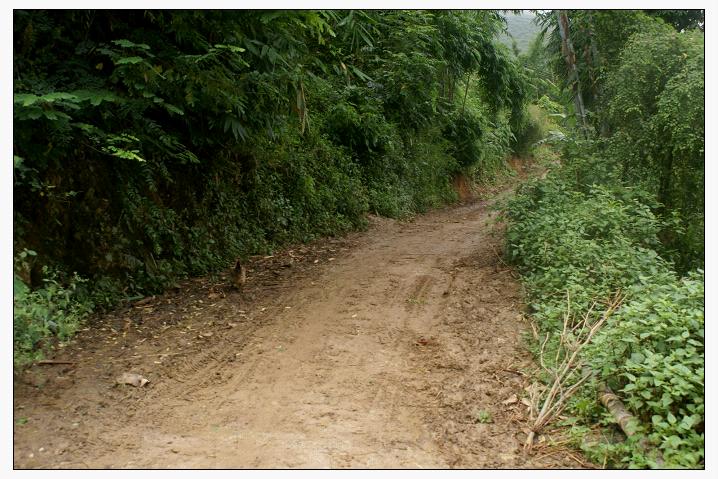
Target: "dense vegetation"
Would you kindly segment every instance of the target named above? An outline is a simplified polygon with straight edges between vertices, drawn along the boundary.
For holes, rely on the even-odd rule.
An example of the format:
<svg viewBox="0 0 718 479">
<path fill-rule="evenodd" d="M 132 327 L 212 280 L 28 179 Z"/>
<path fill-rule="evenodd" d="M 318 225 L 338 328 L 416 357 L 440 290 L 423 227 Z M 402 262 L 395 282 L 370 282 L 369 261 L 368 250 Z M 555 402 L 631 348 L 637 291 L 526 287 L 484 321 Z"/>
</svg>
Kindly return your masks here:
<svg viewBox="0 0 718 479">
<path fill-rule="evenodd" d="M 549 50 L 556 53 L 548 60 L 553 72 L 574 97 L 580 95 L 587 112 L 587 122 L 577 124 L 588 137 L 597 138 L 608 157 L 621 159 L 621 181 L 638 186 L 652 193 L 662 205 L 662 216 L 674 215 L 679 221 L 680 228 L 661 232 L 662 239 L 673 248 L 676 265 L 682 272 L 703 264 L 704 191 L 703 186 L 704 91 L 702 13 L 698 11 L 656 11 L 571 11 L 569 32 L 575 55 L 573 62 L 576 68 L 572 73 L 561 53 L 561 41 L 555 27 L 556 13 L 543 13 L 543 22 L 550 30 Z"/>
<path fill-rule="evenodd" d="M 595 462 L 615 467 L 701 467 L 704 460 L 704 330 L 703 225 L 704 219 L 703 32 L 688 23 L 668 24 L 662 17 L 638 12 L 563 12 L 570 20 L 569 34 L 576 52 L 589 52 L 586 57 L 575 57 L 577 69 L 570 69 L 561 53 L 561 39 L 554 38 L 547 51 L 531 48 L 522 61 L 535 72 L 533 89 L 567 105 L 567 118 L 573 117 L 575 134 L 552 138 L 560 153 L 561 167 L 553 166 L 546 179 L 526 184 L 508 207 L 508 254 L 522 272 L 537 332 L 533 347 L 544 368 L 540 379 L 550 384 L 566 352 L 580 351 L 580 360 L 574 363 L 562 382 L 562 395 L 576 384 L 575 394 L 565 400 L 574 417 L 566 421 L 578 443 Z M 596 424 L 615 425 L 615 420 L 598 402 L 599 383 L 617 392 L 634 418 L 626 442 L 605 440 L 612 434 L 591 434 Z M 583 95 L 588 118 L 583 123 L 573 101 L 576 94 Z M 687 16 L 662 12 L 667 21 L 683 22 Z M 551 25 L 560 13 L 544 13 L 544 23 Z M 589 337 L 589 327 L 605 321 L 594 337 Z M 563 80 L 564 92 L 557 92 L 549 86 Z M 689 15 L 695 27 L 703 27 L 699 17 Z"/>
<path fill-rule="evenodd" d="M 18 364 L 33 359 L 47 338 L 67 339 L 87 310 L 161 290 L 182 277 L 224 269 L 236 258 L 269 251 L 279 245 L 362 227 L 367 212 L 400 217 L 455 199 L 451 180 L 459 174 L 482 180 L 493 176 L 528 123 L 524 116 L 525 78 L 508 50 L 494 40 L 505 24 L 496 12 L 356 11 L 55 11 L 14 11 L 14 157 L 15 345 Z"/>
</svg>

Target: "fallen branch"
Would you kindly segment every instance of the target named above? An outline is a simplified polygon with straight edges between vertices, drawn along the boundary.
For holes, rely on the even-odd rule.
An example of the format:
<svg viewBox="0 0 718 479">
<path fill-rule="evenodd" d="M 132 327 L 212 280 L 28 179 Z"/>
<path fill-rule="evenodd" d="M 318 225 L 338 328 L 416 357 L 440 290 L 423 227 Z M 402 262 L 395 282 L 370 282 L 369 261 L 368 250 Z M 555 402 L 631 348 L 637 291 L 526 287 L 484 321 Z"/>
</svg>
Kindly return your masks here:
<svg viewBox="0 0 718 479">
<path fill-rule="evenodd" d="M 46 360 L 41 360 L 36 363 L 38 365 L 67 365 L 76 364 L 76 362 L 74 361 L 62 360 L 56 360 L 44 359 Z"/>
<path fill-rule="evenodd" d="M 151 296 L 145 297 L 131 304 L 133 305 L 131 306 L 136 307 L 143 306 L 150 303 L 151 302 L 156 299 L 156 296 Z"/>
<path fill-rule="evenodd" d="M 567 312 L 564 317 L 564 323 L 560 338 L 559 346 L 555 359 L 557 363 L 563 349 L 564 357 L 560 364 L 553 370 L 544 363 L 545 349 L 549 338 L 548 334 L 542 343 L 539 355 L 540 366 L 553 377 L 553 381 L 549 389 L 545 389 L 531 398 L 532 406 L 532 412 L 538 409 L 538 404 L 543 403 L 528 434 L 524 447 L 530 450 L 537 434 L 562 412 L 566 405 L 567 401 L 591 376 L 590 372 L 581 374 L 581 377 L 568 387 L 566 387 L 574 373 L 579 369 L 579 353 L 592 339 L 596 333 L 621 303 L 623 298 L 617 294 L 599 320 L 589 326 L 589 321 L 594 304 L 584 316 L 582 322 L 570 329 L 569 325 L 570 319 L 570 297 L 567 293 Z M 588 331 L 582 340 L 573 340 L 569 337 L 569 333 L 575 333 L 578 328 L 580 335 L 586 328 Z"/>
</svg>

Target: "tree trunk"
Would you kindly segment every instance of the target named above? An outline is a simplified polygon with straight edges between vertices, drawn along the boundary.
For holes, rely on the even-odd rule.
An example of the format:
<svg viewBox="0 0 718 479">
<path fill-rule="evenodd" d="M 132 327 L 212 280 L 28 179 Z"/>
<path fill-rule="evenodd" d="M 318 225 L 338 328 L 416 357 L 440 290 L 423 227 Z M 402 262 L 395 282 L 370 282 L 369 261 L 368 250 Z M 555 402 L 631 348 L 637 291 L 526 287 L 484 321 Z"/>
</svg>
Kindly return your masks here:
<svg viewBox="0 0 718 479">
<path fill-rule="evenodd" d="M 600 136 L 607 137 L 611 134 L 608 123 L 601 113 L 601 100 L 603 92 L 602 85 L 599 81 L 602 65 L 602 61 L 598 49 L 594 31 L 594 18 L 592 14 L 588 14 L 588 35 L 590 39 L 590 48 L 591 56 L 589 68 L 591 75 L 591 79 L 593 91 L 594 105 L 600 124 Z"/>
<path fill-rule="evenodd" d="M 577 121 L 585 137 L 587 137 L 588 129 L 586 121 L 586 115 L 578 73 L 576 62 L 576 56 L 569 34 L 569 24 L 566 12 L 561 9 L 556 11 L 560 35 L 562 40 L 562 53 L 569 70 L 569 80 L 572 84 Z"/>
<path fill-rule="evenodd" d="M 658 196 L 658 200 L 662 203 L 664 211 L 669 212 L 673 207 L 673 199 L 671 194 L 673 174 L 673 156 L 671 153 L 667 153 L 660 167 L 660 180 Z"/>
<path fill-rule="evenodd" d="M 471 74 L 469 73 L 466 80 L 466 84 L 465 95 L 462 106 L 461 115 L 463 117 L 465 109 L 466 102 L 467 100 L 469 87 Z"/>
</svg>

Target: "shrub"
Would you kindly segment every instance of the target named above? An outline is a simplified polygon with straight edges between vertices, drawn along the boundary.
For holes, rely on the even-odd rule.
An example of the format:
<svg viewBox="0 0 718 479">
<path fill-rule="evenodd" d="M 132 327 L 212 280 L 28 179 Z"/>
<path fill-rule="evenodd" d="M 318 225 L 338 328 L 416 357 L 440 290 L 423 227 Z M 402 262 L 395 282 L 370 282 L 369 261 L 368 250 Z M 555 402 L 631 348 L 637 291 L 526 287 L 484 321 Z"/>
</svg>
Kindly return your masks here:
<svg viewBox="0 0 718 479">
<path fill-rule="evenodd" d="M 704 279 L 701 270 L 680 280 L 658 283 L 644 279 L 645 283 L 635 288 L 632 295 L 635 299 L 622 306 L 585 352 L 585 359 L 606 383 L 621 395 L 627 408 L 642 421 L 640 430 L 660 451 L 663 460 L 662 467 L 699 467 L 704 455 Z M 632 467 L 645 465 L 658 466 L 657 456 L 647 457 L 643 453 L 620 457 L 621 461 Z"/>
<path fill-rule="evenodd" d="M 549 130 L 547 114 L 536 105 L 531 105 L 526 108 L 526 112 L 522 116 L 522 120 L 515 134 L 515 138 L 512 142 L 512 149 L 515 154 L 519 156 L 528 156 L 533 145 L 547 136 Z"/>
<path fill-rule="evenodd" d="M 87 299 L 78 298 L 78 287 L 86 281 L 74 274 L 64 286 L 59 282 L 57 275 L 46 267 L 44 272 L 45 278 L 43 287 L 32 291 L 18 275 L 14 275 L 13 290 L 13 345 L 15 366 L 24 366 L 43 357 L 44 353 L 53 347 L 55 340 L 65 341 L 69 339 L 79 327 L 84 317 L 92 310 L 93 304 Z"/>
<path fill-rule="evenodd" d="M 481 158 L 481 147 L 480 140 L 482 136 L 484 127 L 482 119 L 477 113 L 470 109 L 461 112 L 457 111 L 449 118 L 441 134 L 450 142 L 450 153 L 457 162 L 459 167 L 463 169 L 467 169 L 479 162 Z"/>
<path fill-rule="evenodd" d="M 703 276 L 700 270 L 680 279 L 669 261 L 662 257 L 659 236 L 668 225 L 654 215 L 655 201 L 653 195 L 639 188 L 627 188 L 620 183 L 612 161 L 600 161 L 597 156 L 579 155 L 541 181 L 527 183 L 509 204 L 506 214 L 510 221 L 507 236 L 507 255 L 521 270 L 534 317 L 541 332 L 560 332 L 567 313 L 572 325 L 587 315 L 596 319 L 602 314 L 608 299 L 619 290 L 625 295 L 624 303 L 610 318 L 588 348 L 582 352 L 582 360 L 596 371 L 598 377 L 621 394 L 627 406 L 640 420 L 639 435 L 621 444 L 584 444 L 591 458 L 630 467 L 700 467 L 703 461 L 704 385 L 704 329 Z M 571 411 L 586 422 L 596 419 L 598 409 L 595 390 L 587 386 L 570 403 Z M 554 333 L 544 351 L 554 352 L 560 347 Z M 661 458 L 646 450 L 644 440 L 659 450 Z M 593 183 L 599 178 L 604 184 Z"/>
</svg>

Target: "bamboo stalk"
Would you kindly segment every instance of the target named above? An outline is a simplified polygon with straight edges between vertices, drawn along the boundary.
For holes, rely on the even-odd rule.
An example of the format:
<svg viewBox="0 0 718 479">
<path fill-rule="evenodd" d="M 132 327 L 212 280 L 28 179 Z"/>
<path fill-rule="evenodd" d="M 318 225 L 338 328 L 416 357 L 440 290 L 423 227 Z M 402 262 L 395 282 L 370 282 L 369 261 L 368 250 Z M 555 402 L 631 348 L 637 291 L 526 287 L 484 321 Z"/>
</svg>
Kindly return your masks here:
<svg viewBox="0 0 718 479">
<path fill-rule="evenodd" d="M 636 428 L 638 424 L 638 420 L 627 410 L 618 396 L 613 392 L 609 386 L 604 383 L 599 383 L 598 388 L 598 396 L 600 401 L 612 415 L 616 422 L 627 437 L 633 436 L 636 432 Z"/>
<path fill-rule="evenodd" d="M 606 383 L 600 382 L 598 385 L 598 396 L 600 401 L 611 414 L 627 438 L 629 438 L 637 434 L 639 420 L 628 411 L 621 400 Z M 641 450 L 645 453 L 651 449 L 651 445 L 645 437 L 640 439 L 638 443 Z M 660 466 L 664 465 L 664 461 L 660 450 L 656 454 L 656 463 Z"/>
</svg>

